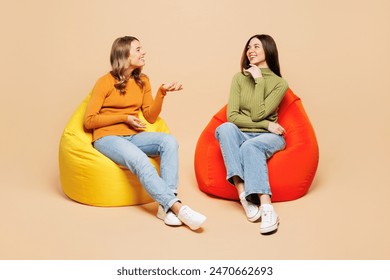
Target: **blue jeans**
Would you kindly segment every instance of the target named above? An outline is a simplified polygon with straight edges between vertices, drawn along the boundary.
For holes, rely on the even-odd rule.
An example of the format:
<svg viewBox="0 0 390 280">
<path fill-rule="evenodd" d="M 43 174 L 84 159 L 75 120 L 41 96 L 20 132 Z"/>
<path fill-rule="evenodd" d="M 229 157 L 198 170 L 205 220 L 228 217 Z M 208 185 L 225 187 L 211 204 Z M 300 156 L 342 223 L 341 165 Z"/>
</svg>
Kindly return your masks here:
<svg viewBox="0 0 390 280">
<path fill-rule="evenodd" d="M 97 139 L 94 143 L 94 147 L 100 152 L 118 164 L 128 168 L 134 174 L 138 177 L 142 185 L 149 195 L 163 207 L 167 212 L 175 202 L 179 201 L 176 196 L 177 192 L 178 176 L 178 145 L 176 139 L 170 134 L 155 132 L 141 132 L 130 136 L 107 136 Z M 150 161 L 148 157 L 157 157 L 160 156 L 160 176 L 156 169 Z"/>
<path fill-rule="evenodd" d="M 269 182 L 267 160 L 275 153 L 280 150 L 284 149 L 285 145 L 284 137 L 271 133 L 253 133 L 243 132 L 234 124 L 230 122 L 226 122 L 216 128 L 216 137 L 219 142 L 227 173 L 227 180 L 233 184 L 232 176 L 239 176 L 244 182 L 245 190 L 245 194 L 248 200 L 258 204 L 259 202 L 258 194 L 267 194 L 271 196 L 272 194 Z"/>
</svg>

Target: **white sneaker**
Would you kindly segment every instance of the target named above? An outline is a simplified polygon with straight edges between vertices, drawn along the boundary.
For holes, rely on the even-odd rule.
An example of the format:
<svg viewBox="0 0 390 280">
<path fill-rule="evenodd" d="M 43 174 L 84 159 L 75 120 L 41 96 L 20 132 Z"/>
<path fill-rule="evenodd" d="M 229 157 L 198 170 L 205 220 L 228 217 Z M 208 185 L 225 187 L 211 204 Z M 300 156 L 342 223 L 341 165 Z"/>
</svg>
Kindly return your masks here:
<svg viewBox="0 0 390 280">
<path fill-rule="evenodd" d="M 171 211 L 170 210 L 166 213 L 161 205 L 159 205 L 157 215 L 158 218 L 164 221 L 165 224 L 171 226 L 178 226 L 182 225 L 182 223 L 178 217 Z"/>
<path fill-rule="evenodd" d="M 189 207 L 185 205 L 183 205 L 180 209 L 178 214 L 178 218 L 185 224 L 191 228 L 192 230 L 196 230 L 200 228 L 203 223 L 205 222 L 206 218 L 205 216 L 193 210 Z"/>
<path fill-rule="evenodd" d="M 274 231 L 278 228 L 279 221 L 279 217 L 271 204 L 264 204 L 260 206 L 261 212 L 261 216 L 260 233 L 265 234 L 263 233 L 268 233 Z"/>
<path fill-rule="evenodd" d="M 253 222 L 257 221 L 260 217 L 261 216 L 261 212 L 259 206 L 256 205 L 251 202 L 246 200 L 245 192 L 243 192 L 239 195 L 241 204 L 242 205 L 245 211 L 247 217 L 249 221 Z"/>
</svg>

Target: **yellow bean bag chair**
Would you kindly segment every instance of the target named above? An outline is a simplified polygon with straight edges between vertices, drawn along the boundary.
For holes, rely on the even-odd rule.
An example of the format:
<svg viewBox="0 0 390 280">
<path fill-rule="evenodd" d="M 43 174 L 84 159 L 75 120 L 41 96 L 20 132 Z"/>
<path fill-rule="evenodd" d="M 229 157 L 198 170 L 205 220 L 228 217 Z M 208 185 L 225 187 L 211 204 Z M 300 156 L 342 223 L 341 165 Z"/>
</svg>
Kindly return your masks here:
<svg viewBox="0 0 390 280">
<path fill-rule="evenodd" d="M 64 130 L 60 141 L 59 150 L 59 159 L 60 179 L 63 190 L 66 195 L 73 200 L 85 204 L 97 206 L 125 206 L 143 204 L 148 203 L 153 201 L 143 188 L 137 177 L 124 167 L 118 165 L 95 149 L 91 144 L 92 136 L 91 131 L 85 129 L 83 125 L 85 110 L 91 94 L 89 94 L 76 110 L 70 119 Z M 139 116 L 147 125 L 146 131 L 170 133 L 169 129 L 164 121 L 160 118 L 153 124 L 148 123 L 140 112 Z M 151 162 L 159 172 L 159 158 L 150 158 Z"/>
</svg>

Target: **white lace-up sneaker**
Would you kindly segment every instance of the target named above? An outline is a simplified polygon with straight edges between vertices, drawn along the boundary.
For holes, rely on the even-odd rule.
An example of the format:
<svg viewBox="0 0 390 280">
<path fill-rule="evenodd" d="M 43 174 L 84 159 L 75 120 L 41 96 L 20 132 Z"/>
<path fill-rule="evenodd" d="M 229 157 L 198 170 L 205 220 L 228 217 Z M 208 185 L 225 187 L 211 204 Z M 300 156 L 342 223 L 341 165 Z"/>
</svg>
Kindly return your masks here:
<svg viewBox="0 0 390 280">
<path fill-rule="evenodd" d="M 261 216 L 261 212 L 259 206 L 256 205 L 251 202 L 246 200 L 246 197 L 244 192 L 243 192 L 239 195 L 241 204 L 242 205 L 244 209 L 248 220 L 252 222 L 253 222 L 257 221 L 260 217 Z"/>
<path fill-rule="evenodd" d="M 161 205 L 159 205 L 157 215 L 158 218 L 164 221 L 165 224 L 171 226 L 178 226 L 182 225 L 182 223 L 180 219 L 171 211 L 169 211 L 166 213 Z"/>
<path fill-rule="evenodd" d="M 265 234 L 263 233 L 268 233 L 274 231 L 278 228 L 279 221 L 279 217 L 271 204 L 264 204 L 260 206 L 261 212 L 261 216 L 260 233 Z"/>
<path fill-rule="evenodd" d="M 193 210 L 189 207 L 185 205 L 183 205 L 180 209 L 178 214 L 178 218 L 185 224 L 191 228 L 192 230 L 196 230 L 200 228 L 203 223 L 205 222 L 206 218 L 205 216 Z"/>
</svg>

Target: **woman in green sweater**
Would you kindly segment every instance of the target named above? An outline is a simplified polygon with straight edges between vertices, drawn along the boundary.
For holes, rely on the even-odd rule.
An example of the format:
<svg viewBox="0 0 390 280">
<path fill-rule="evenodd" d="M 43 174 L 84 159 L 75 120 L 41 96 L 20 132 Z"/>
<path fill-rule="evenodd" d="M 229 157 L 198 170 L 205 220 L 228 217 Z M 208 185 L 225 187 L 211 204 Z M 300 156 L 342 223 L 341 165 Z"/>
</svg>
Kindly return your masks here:
<svg viewBox="0 0 390 280">
<path fill-rule="evenodd" d="M 272 205 L 271 200 L 272 193 L 268 178 L 267 160 L 275 153 L 285 148 L 285 141 L 283 136 L 285 129 L 277 123 L 278 107 L 288 88 L 288 84 L 281 76 L 277 48 L 273 38 L 268 35 L 254 35 L 246 43 L 241 60 L 241 71 L 233 77 L 227 109 L 227 122 L 219 126 L 216 131 L 216 137 L 219 141 L 227 173 L 227 180 L 236 186 L 241 202 L 249 221 L 256 222 L 261 216 L 260 233 L 267 233 L 275 231 L 279 223 L 279 218 Z"/>
</svg>

